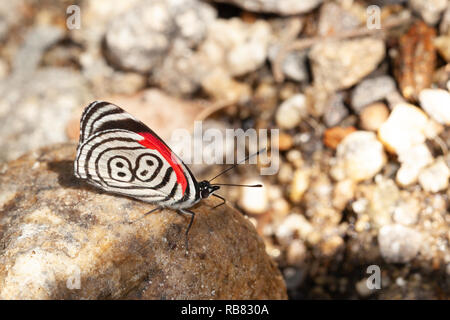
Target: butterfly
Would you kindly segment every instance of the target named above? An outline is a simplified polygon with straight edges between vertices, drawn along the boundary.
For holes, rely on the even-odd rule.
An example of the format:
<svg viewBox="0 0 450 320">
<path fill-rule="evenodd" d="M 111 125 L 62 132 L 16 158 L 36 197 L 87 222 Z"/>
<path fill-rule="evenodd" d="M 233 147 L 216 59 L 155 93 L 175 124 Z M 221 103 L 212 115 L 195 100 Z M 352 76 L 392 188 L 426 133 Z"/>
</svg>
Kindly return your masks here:
<svg viewBox="0 0 450 320">
<path fill-rule="evenodd" d="M 195 213 L 189 209 L 200 201 L 212 195 L 222 200 L 218 207 L 226 202 L 225 198 L 214 193 L 223 185 L 253 187 L 261 187 L 262 185 L 211 184 L 212 180 L 253 156 L 259 154 L 261 150 L 223 171 L 211 179 L 198 182 L 191 171 L 183 162 L 155 132 L 121 108 L 111 103 L 103 101 L 95 101 L 88 105 L 82 113 L 80 124 L 80 136 L 74 166 L 74 173 L 77 178 L 85 180 L 87 183 L 111 193 L 122 195 L 158 205 L 153 210 L 146 212 L 144 216 L 163 208 L 170 208 L 176 210 L 180 214 L 190 215 L 191 218 L 185 233 L 185 247 L 188 251 L 188 234 L 194 221 Z"/>
</svg>

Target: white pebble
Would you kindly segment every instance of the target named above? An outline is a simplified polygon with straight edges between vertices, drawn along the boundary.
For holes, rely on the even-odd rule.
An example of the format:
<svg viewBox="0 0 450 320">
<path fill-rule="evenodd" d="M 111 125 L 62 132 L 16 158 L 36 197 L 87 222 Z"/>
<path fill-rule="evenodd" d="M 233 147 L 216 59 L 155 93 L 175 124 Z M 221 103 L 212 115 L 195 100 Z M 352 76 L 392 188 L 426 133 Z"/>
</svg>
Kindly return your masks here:
<svg viewBox="0 0 450 320">
<path fill-rule="evenodd" d="M 409 149 L 416 145 L 423 143 L 426 139 L 425 131 L 426 131 L 428 124 L 428 118 L 425 113 L 418 108 L 410 104 L 405 103 L 401 103 L 396 105 L 385 123 L 380 128 L 378 132 L 378 137 L 389 150 L 398 154 L 405 150 Z"/>
<path fill-rule="evenodd" d="M 418 177 L 421 169 L 433 162 L 433 158 L 431 153 L 425 143 L 421 143 L 408 149 L 399 151 L 398 159 L 402 165 L 401 166 L 396 175 L 396 182 L 401 186 L 405 187 L 417 182 Z"/>
<path fill-rule="evenodd" d="M 449 125 L 450 123 L 450 94 L 447 90 L 439 89 L 425 89 L 420 92 L 419 98 L 422 108 L 426 111 L 428 115 L 436 121 L 442 124 Z"/>
<path fill-rule="evenodd" d="M 337 147 L 336 162 L 332 169 L 332 174 L 337 180 L 341 180 L 348 178 L 356 182 L 372 178 L 380 171 L 386 162 L 386 156 L 384 152 L 382 144 L 377 140 L 376 136 L 373 132 L 361 131 L 355 131 L 344 138 Z"/>
<path fill-rule="evenodd" d="M 282 103 L 279 107 L 277 111 L 275 116 L 277 125 L 283 129 L 291 129 L 299 125 L 303 117 L 307 116 L 306 97 L 302 94 L 296 94 Z"/>
<path fill-rule="evenodd" d="M 447 189 L 448 185 L 448 180 L 450 176 L 450 171 L 447 165 L 441 157 L 431 165 L 423 169 L 419 175 L 419 182 L 422 187 L 425 191 L 432 192 L 438 192 Z"/>
<path fill-rule="evenodd" d="M 379 231 L 378 240 L 381 255 L 387 262 L 398 263 L 407 263 L 416 257 L 420 249 L 422 241 L 422 235 L 416 230 L 397 224 L 383 226 Z"/>
</svg>

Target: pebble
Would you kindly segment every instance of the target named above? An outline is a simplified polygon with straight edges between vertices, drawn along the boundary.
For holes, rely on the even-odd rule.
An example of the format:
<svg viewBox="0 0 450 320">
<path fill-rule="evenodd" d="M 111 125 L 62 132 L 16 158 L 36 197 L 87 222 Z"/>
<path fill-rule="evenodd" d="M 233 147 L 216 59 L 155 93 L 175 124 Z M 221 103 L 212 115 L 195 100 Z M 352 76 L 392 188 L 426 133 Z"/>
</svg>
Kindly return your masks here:
<svg viewBox="0 0 450 320">
<path fill-rule="evenodd" d="M 351 30 L 357 28 L 361 23 L 360 19 L 349 10 L 338 4 L 333 2 L 326 2 L 321 6 L 320 11 L 320 15 L 318 23 L 318 34 L 322 36 L 328 36 L 337 34 Z"/>
<path fill-rule="evenodd" d="M 326 146 L 332 149 L 336 149 L 340 142 L 347 136 L 352 133 L 356 131 L 356 127 L 334 127 L 326 130 L 324 133 L 323 141 Z"/>
<path fill-rule="evenodd" d="M 188 96 L 196 91 L 200 86 L 202 80 L 206 75 L 209 70 L 197 54 L 187 45 L 186 41 L 179 39 L 175 39 L 172 43 L 171 47 L 167 55 L 161 63 L 155 66 L 153 71 L 149 77 L 149 82 L 157 84 L 167 92 L 175 96 Z"/>
<path fill-rule="evenodd" d="M 425 191 L 435 193 L 444 190 L 448 188 L 448 180 L 450 176 L 450 171 L 447 165 L 443 159 L 439 158 L 431 165 L 423 169 L 420 173 L 418 179 L 421 186 Z"/>
<path fill-rule="evenodd" d="M 145 73 L 150 72 L 166 58 L 172 45 L 176 38 L 181 39 L 191 48 L 200 43 L 206 35 L 208 27 L 216 19 L 216 12 L 209 4 L 195 0 L 180 1 L 168 1 L 156 0 L 154 1 L 142 1 L 112 21 L 106 32 L 105 43 L 110 61 L 119 67 Z"/>
<path fill-rule="evenodd" d="M 234 18 L 230 19 L 217 19 L 209 25 L 207 35 L 205 41 L 199 46 L 198 53 L 203 63 L 214 68 L 218 67 L 223 69 L 232 76 L 240 76 L 255 70 L 264 64 L 268 54 L 268 50 L 272 32 L 270 24 L 263 20 L 258 20 L 251 24 L 243 22 L 240 18 Z"/>
<path fill-rule="evenodd" d="M 283 162 L 280 167 L 277 177 L 280 183 L 285 184 L 289 183 L 291 182 L 294 175 L 294 171 L 292 167 L 289 163 Z"/>
<path fill-rule="evenodd" d="M 291 149 L 293 150 L 289 150 L 286 155 L 286 159 L 297 168 L 301 168 L 303 166 L 304 162 L 302 155 L 300 151 L 296 149 Z"/>
<path fill-rule="evenodd" d="M 283 243 L 288 245 L 292 240 L 293 236 L 297 234 L 299 238 L 303 240 L 307 238 L 314 231 L 314 227 L 312 225 L 303 215 L 296 213 L 292 213 L 287 216 L 284 220 L 276 229 L 275 234 L 278 240 Z"/>
<path fill-rule="evenodd" d="M 321 87 L 328 91 L 335 91 L 348 88 L 359 82 L 363 78 L 376 69 L 378 65 L 383 59 L 385 55 L 385 46 L 384 41 L 370 37 L 351 40 L 337 41 L 328 41 L 320 42 L 312 47 L 309 53 L 314 81 L 314 85 Z"/>
<path fill-rule="evenodd" d="M 386 178 L 378 174 L 375 178 L 375 187 L 372 192 L 369 196 L 370 201 L 367 213 L 369 214 L 370 221 L 372 222 L 375 227 L 381 227 L 390 224 L 392 221 L 391 217 L 396 207 L 400 197 L 400 193 L 398 187 L 392 179 Z"/>
<path fill-rule="evenodd" d="M 422 107 L 426 112 L 429 116 L 439 123 L 447 125 L 450 125 L 450 94 L 447 90 L 439 89 L 425 89 L 420 92 L 419 96 L 419 100 Z"/>
<path fill-rule="evenodd" d="M 374 133 L 366 131 L 356 131 L 345 137 L 337 147 L 336 158 L 336 162 L 331 171 L 332 176 L 337 180 L 350 179 L 356 182 L 372 178 L 381 170 L 386 162 L 386 156 L 383 150 L 383 146 L 377 139 Z"/>
<path fill-rule="evenodd" d="M 419 214 L 420 208 L 420 204 L 419 200 L 413 197 L 409 197 L 399 203 L 394 212 L 394 216 L 393 217 L 395 222 L 406 226 L 413 225 L 417 222 Z"/>
<path fill-rule="evenodd" d="M 308 170 L 302 169 L 297 169 L 294 174 L 293 180 L 292 180 L 291 184 L 289 197 L 292 202 L 296 203 L 300 202 L 303 196 L 303 195 L 308 188 L 310 181 L 310 173 Z"/>
<path fill-rule="evenodd" d="M 304 263 L 305 259 L 307 255 L 307 249 L 303 241 L 298 239 L 296 239 L 292 241 L 288 247 L 286 255 L 286 259 L 289 265 L 294 266 L 302 266 Z"/>
<path fill-rule="evenodd" d="M 421 233 L 408 227 L 397 224 L 385 225 L 379 230 L 378 241 L 382 257 L 389 263 L 407 263 L 414 259 L 419 252 L 421 245 L 423 239 Z"/>
<path fill-rule="evenodd" d="M 309 74 L 307 64 L 307 51 L 295 51 L 287 54 L 282 64 L 282 70 L 285 75 L 289 79 L 299 82 L 305 82 L 309 80 Z"/>
<path fill-rule="evenodd" d="M 448 3 L 447 0 L 411 0 L 409 3 L 412 9 L 418 13 L 419 13 L 422 18 L 427 24 L 432 25 L 437 24 L 440 19 L 442 14 L 447 8 Z"/>
<path fill-rule="evenodd" d="M 448 6 L 447 9 L 443 15 L 442 20 L 439 27 L 441 36 L 442 35 L 450 35 L 450 6 Z"/>
<path fill-rule="evenodd" d="M 379 102 L 374 103 L 367 106 L 361 111 L 360 116 L 360 125 L 362 129 L 370 131 L 377 131 L 381 126 L 387 119 L 389 115 L 389 110 L 385 103 Z"/>
<path fill-rule="evenodd" d="M 333 197 L 332 201 L 333 207 L 334 207 L 338 210 L 343 210 L 351 199 L 353 199 L 355 191 L 355 185 L 353 181 L 349 179 L 347 180 L 342 180 L 335 184 L 333 192 Z"/>
<path fill-rule="evenodd" d="M 424 142 L 426 138 L 425 133 L 428 123 L 428 118 L 422 110 L 410 104 L 402 103 L 395 106 L 386 122 L 385 121 L 378 131 L 378 136 L 380 140 L 386 147 L 390 151 L 398 154 L 416 145 Z"/>
<path fill-rule="evenodd" d="M 349 112 L 344 102 L 345 97 L 344 93 L 340 92 L 341 93 L 332 94 L 326 102 L 324 108 L 323 121 L 327 127 L 332 127 L 338 125 L 344 118 L 348 116 Z"/>
<path fill-rule="evenodd" d="M 359 83 L 352 92 L 351 100 L 351 104 L 352 108 L 356 113 L 360 113 L 364 108 L 366 106 L 375 102 L 385 99 L 388 95 L 396 90 L 396 86 L 395 82 L 393 78 L 389 76 L 380 76 L 374 78 L 366 79 Z"/>
<path fill-rule="evenodd" d="M 277 219 L 284 218 L 290 211 L 291 207 L 289 203 L 285 198 L 279 197 L 279 198 L 272 200 L 272 202 L 271 206 L 274 211 L 274 220 Z"/>
<path fill-rule="evenodd" d="M 229 103 L 244 102 L 249 101 L 251 97 L 251 90 L 250 86 L 246 83 L 240 82 L 235 80 L 227 73 L 222 69 L 218 68 L 213 70 L 206 76 L 202 79 L 201 86 L 206 93 L 215 100 L 220 101 L 225 101 Z"/>
<path fill-rule="evenodd" d="M 240 207 L 248 213 L 253 214 L 261 214 L 266 212 L 269 206 L 269 201 L 268 190 L 267 186 L 264 186 L 260 188 L 242 188 L 240 197 L 239 201 Z M 242 184 L 259 184 L 263 182 L 257 180 L 247 180 L 242 182 Z"/>
<path fill-rule="evenodd" d="M 370 289 L 367 284 L 367 278 L 364 278 L 356 283 L 355 288 L 358 293 L 361 297 L 366 298 L 373 294 L 373 293 L 377 291 L 374 289 Z"/>
<path fill-rule="evenodd" d="M 396 177 L 396 182 L 401 186 L 405 187 L 416 183 L 421 169 L 430 164 L 434 161 L 432 154 L 428 148 L 425 143 L 421 143 L 412 147 L 408 149 L 402 150 L 398 155 L 398 159 L 402 165 L 397 172 Z"/>
<path fill-rule="evenodd" d="M 285 151 L 291 149 L 294 143 L 293 138 L 291 135 L 284 132 L 281 132 L 279 136 L 279 150 L 281 151 Z"/>
<path fill-rule="evenodd" d="M 275 1 L 271 0 L 244 0 L 246 1 L 238 0 L 214 0 L 217 2 L 225 2 L 233 4 L 238 6 L 246 10 L 253 12 L 258 12 L 271 13 L 283 15 L 292 15 L 310 12 L 312 10 L 318 6 L 324 0 L 304 0 L 300 1 L 296 0 L 279 0 Z"/>
<path fill-rule="evenodd" d="M 446 61 L 446 62 L 450 62 L 450 36 L 448 35 L 446 36 L 442 36 L 438 37 L 434 40 L 434 44 L 439 53 Z"/>
<path fill-rule="evenodd" d="M 304 117 L 308 114 L 305 95 L 301 94 L 296 94 L 283 102 L 279 107 L 276 112 L 275 117 L 276 122 L 279 127 L 283 129 L 290 129 L 294 128 L 299 125 L 303 117 Z"/>
</svg>

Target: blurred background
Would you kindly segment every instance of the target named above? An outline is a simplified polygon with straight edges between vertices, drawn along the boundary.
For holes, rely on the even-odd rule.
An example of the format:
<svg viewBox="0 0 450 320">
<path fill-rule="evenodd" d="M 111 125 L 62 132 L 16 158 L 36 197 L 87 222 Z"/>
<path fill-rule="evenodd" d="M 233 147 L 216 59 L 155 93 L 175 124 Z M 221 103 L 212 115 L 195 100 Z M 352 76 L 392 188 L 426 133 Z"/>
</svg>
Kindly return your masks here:
<svg viewBox="0 0 450 320">
<path fill-rule="evenodd" d="M 262 182 L 265 188 L 221 190 L 222 195 L 249 217 L 266 244 L 267 253 L 276 261 L 284 276 L 291 299 L 319 298 L 368 299 L 448 299 L 450 291 L 450 225 L 448 180 L 450 176 L 448 147 L 450 142 L 450 7 L 448 0 L 377 1 L 267 0 L 137 0 L 123 1 L 101 0 L 60 1 L 8 0 L 0 3 L 0 162 L 6 162 L 45 145 L 78 140 L 80 115 L 84 107 L 93 100 L 106 100 L 121 106 L 143 121 L 168 142 L 176 128 L 192 129 L 195 120 L 203 120 L 203 128 L 279 129 L 279 170 L 275 175 L 261 176 L 257 166 L 242 166 L 223 177 L 222 182 L 235 183 Z M 211 176 L 225 167 L 201 165 L 194 168 L 198 180 Z"/>
</svg>

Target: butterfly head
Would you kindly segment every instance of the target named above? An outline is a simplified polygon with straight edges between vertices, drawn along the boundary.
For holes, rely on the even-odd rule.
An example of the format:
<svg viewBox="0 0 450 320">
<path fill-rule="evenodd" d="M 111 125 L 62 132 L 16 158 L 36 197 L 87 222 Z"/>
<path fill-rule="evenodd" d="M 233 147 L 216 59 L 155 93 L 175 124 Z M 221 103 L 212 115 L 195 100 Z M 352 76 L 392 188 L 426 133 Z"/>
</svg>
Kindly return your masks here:
<svg viewBox="0 0 450 320">
<path fill-rule="evenodd" d="M 210 195 L 214 192 L 221 188 L 220 187 L 215 185 L 211 185 L 208 181 L 204 180 L 204 181 L 199 182 L 199 190 L 201 197 L 202 198 L 206 198 L 210 196 Z"/>
</svg>

